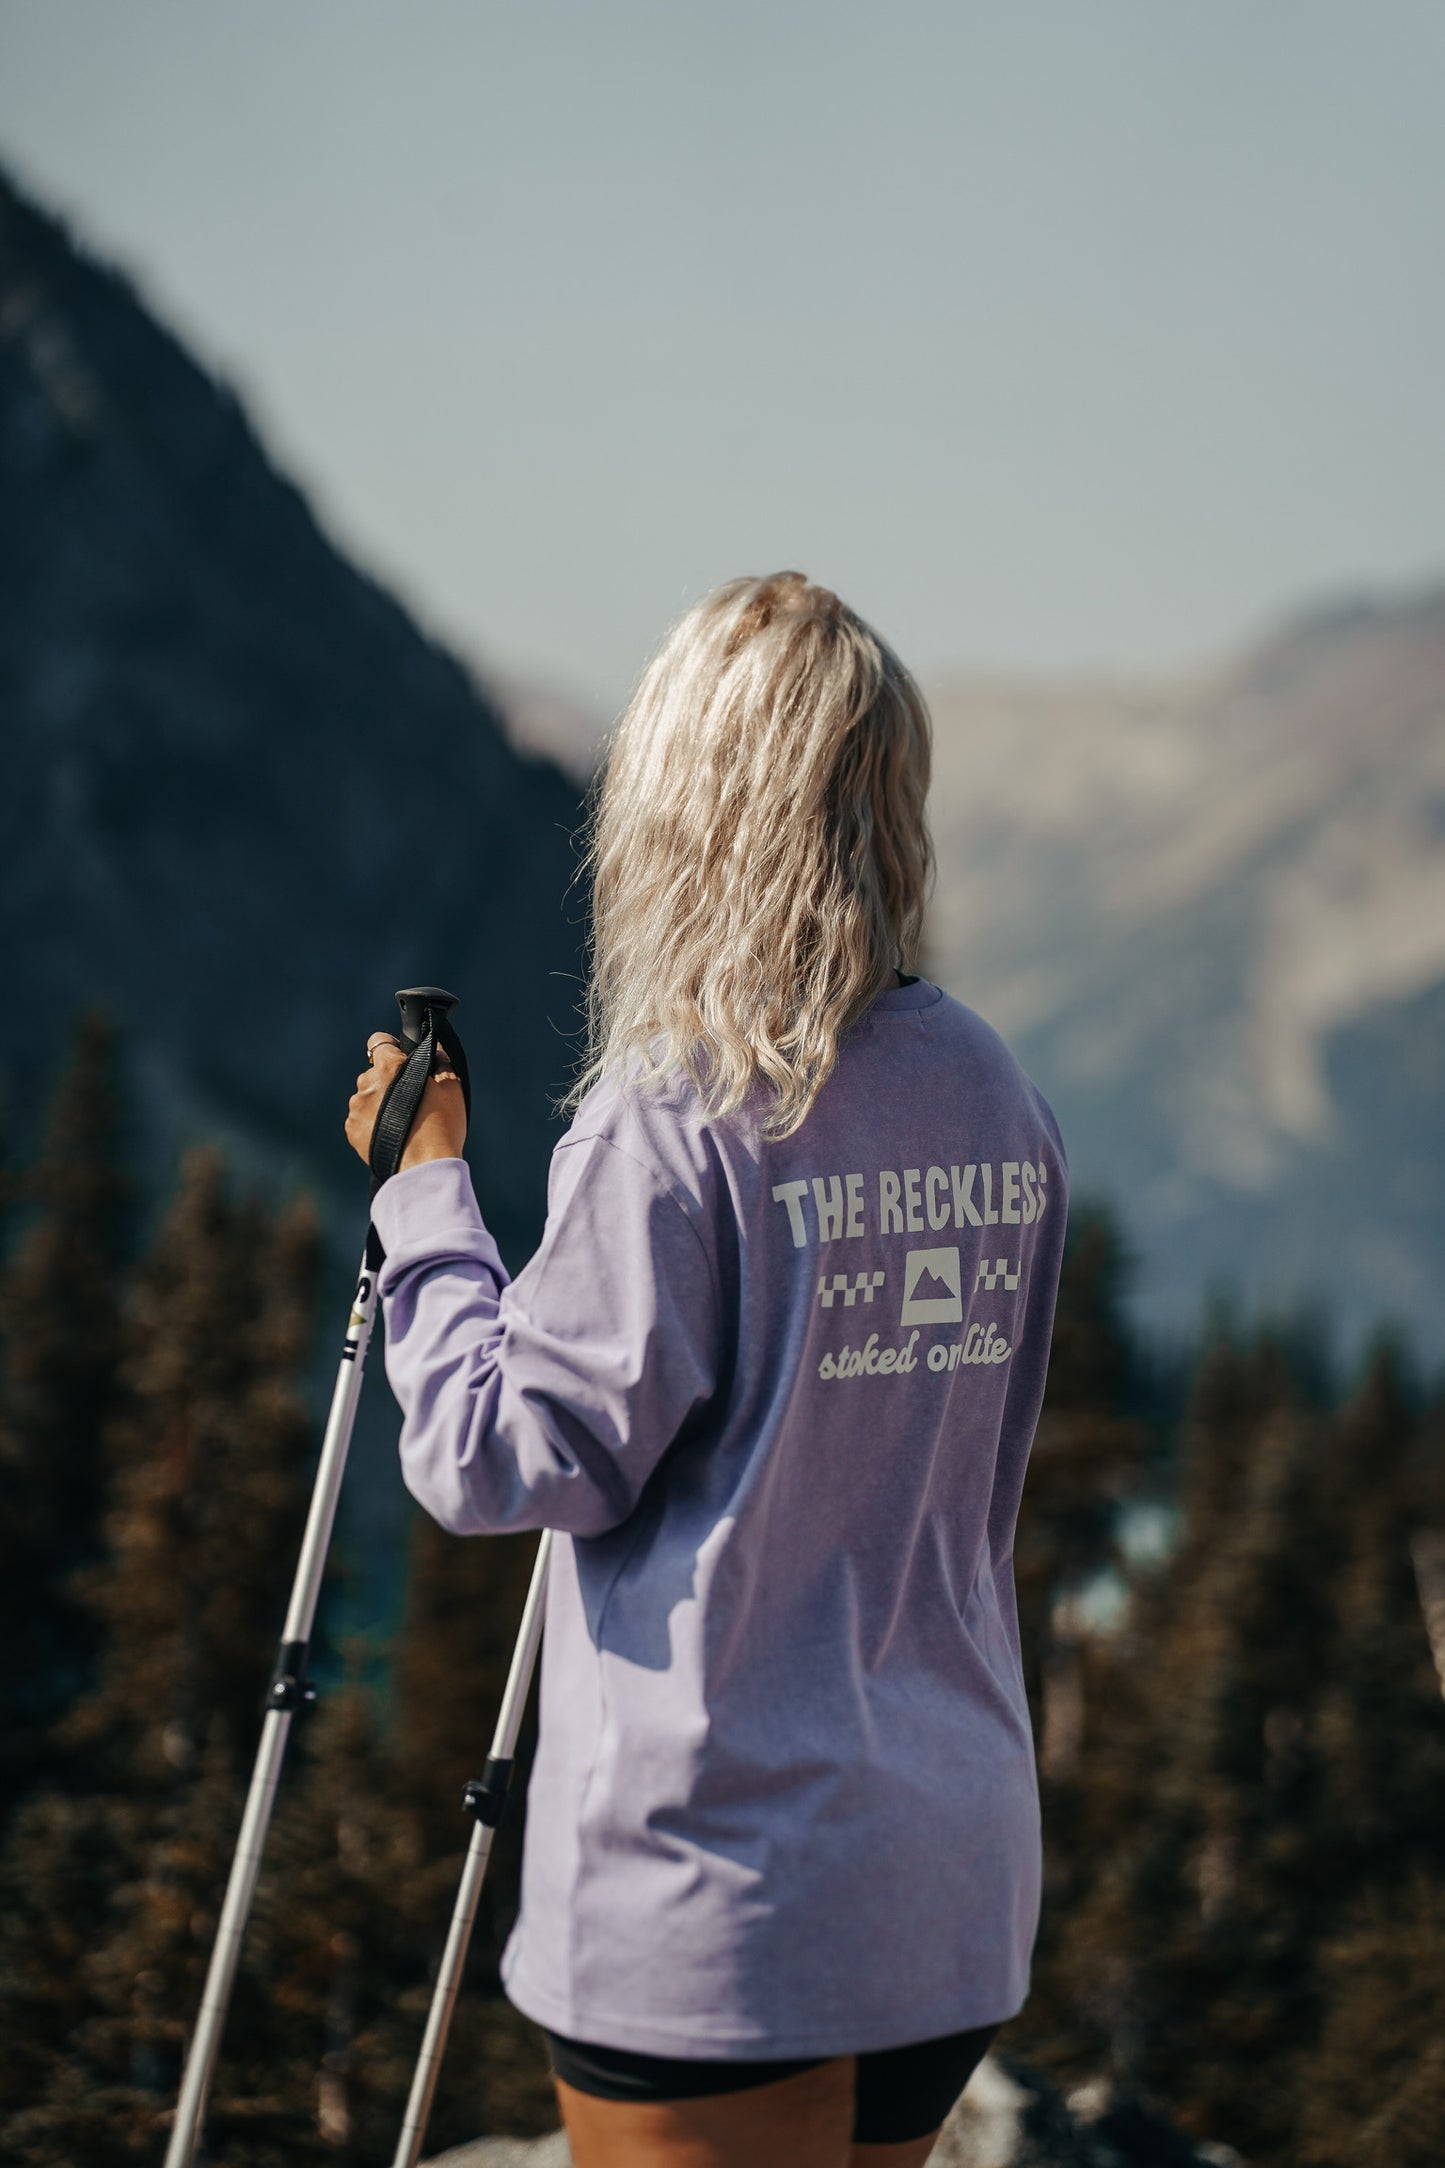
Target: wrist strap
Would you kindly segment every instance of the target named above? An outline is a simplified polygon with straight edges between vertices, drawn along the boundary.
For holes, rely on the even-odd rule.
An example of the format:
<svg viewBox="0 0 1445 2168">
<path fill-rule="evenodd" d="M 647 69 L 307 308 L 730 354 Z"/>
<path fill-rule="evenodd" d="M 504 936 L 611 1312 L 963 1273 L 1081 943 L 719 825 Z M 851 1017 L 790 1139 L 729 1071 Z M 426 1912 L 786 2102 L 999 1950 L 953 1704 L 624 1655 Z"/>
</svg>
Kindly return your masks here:
<svg viewBox="0 0 1445 2168">
<path fill-rule="evenodd" d="M 423 1011 L 423 1032 L 387 1089 L 374 1126 L 369 1155 L 373 1196 L 398 1169 L 428 1078 L 439 1067 L 450 1066 L 459 1078 L 467 1117 L 470 1122 L 471 1098 L 468 1067 L 464 1050 L 447 1013 L 429 1006 Z"/>
</svg>

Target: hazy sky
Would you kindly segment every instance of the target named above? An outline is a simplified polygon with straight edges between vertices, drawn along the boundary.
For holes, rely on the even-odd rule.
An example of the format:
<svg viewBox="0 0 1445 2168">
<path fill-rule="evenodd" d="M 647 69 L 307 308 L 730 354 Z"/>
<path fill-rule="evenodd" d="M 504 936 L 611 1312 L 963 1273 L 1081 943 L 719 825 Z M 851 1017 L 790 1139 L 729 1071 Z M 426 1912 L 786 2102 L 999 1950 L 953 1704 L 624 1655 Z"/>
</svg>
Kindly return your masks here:
<svg viewBox="0 0 1445 2168">
<path fill-rule="evenodd" d="M 1440 0 L 770 0 L 486 4 L 473 0 L 0 0 L 0 158 L 134 272 L 161 313 L 243 392 L 275 453 L 308 488 L 332 531 L 468 652 L 612 711 L 670 617 L 718 577 L 793 564 L 839 587 L 931 678 L 958 664 L 1165 666 L 1197 658 L 1338 587 L 1445 577 L 1445 4 Z"/>
</svg>

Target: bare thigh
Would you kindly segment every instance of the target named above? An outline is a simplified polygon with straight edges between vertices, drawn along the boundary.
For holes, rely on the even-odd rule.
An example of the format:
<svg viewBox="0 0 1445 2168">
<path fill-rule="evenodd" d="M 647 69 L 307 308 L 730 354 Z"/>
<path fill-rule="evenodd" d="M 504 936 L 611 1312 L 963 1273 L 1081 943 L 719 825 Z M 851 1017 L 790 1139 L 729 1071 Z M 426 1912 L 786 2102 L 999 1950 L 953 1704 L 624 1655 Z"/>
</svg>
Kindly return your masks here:
<svg viewBox="0 0 1445 2168">
<path fill-rule="evenodd" d="M 851 2147 L 854 2106 L 854 2058 L 841 2057 L 758 2088 L 665 2103 L 631 2103 L 599 2098 L 553 2080 L 576 2168 L 854 2168 L 911 2168 L 915 2153 L 907 2147 Z"/>
</svg>

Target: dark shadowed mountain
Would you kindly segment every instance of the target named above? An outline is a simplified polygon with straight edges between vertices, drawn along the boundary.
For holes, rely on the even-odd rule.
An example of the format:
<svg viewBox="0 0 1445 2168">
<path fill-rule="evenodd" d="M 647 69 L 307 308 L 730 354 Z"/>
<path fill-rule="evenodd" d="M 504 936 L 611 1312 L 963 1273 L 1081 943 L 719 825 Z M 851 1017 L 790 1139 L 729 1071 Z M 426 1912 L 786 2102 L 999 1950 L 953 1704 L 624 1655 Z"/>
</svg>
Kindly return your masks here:
<svg viewBox="0 0 1445 2168">
<path fill-rule="evenodd" d="M 338 1124 L 368 1029 L 394 1021 L 391 988 L 424 977 L 454 984 L 476 1071 L 475 1172 L 507 1241 L 524 1243 L 538 1228 L 554 1091 L 566 1076 L 578 985 L 579 906 L 563 907 L 572 869 L 576 789 L 510 750 L 490 700 L 384 591 L 336 552 L 296 489 L 274 470 L 231 390 L 205 373 L 150 315 L 125 277 L 89 259 L 57 223 L 0 184 L 0 706 L 5 736 L 0 879 L 10 983 L 21 1023 L 4 1056 L 20 1100 L 52 1067 L 55 1042 L 82 1003 L 104 1000 L 128 1033 L 146 1149 L 168 1157 L 186 1136 L 226 1134 L 245 1161 L 294 1168 L 338 1195 L 356 1190 Z"/>
<path fill-rule="evenodd" d="M 476 1088 L 470 1155 L 485 1208 L 515 1266 L 541 1228 L 554 1096 L 569 1074 L 579 986 L 582 903 L 572 896 L 577 787 L 509 746 L 488 695 L 325 536 L 300 493 L 272 465 L 231 389 L 202 370 L 146 308 L 133 286 L 0 177 L 0 903 L 12 1021 L 1 1062 L 11 1124 L 22 1130 L 54 1073 L 58 1046 L 82 1007 L 103 1003 L 123 1028 L 138 1156 L 153 1176 L 167 1174 L 188 1139 L 220 1137 L 244 1174 L 317 1188 L 348 1264 L 365 1224 L 366 1181 L 340 1130 L 368 1030 L 394 1023 L 393 988 L 425 979 L 456 990 Z"/>
</svg>

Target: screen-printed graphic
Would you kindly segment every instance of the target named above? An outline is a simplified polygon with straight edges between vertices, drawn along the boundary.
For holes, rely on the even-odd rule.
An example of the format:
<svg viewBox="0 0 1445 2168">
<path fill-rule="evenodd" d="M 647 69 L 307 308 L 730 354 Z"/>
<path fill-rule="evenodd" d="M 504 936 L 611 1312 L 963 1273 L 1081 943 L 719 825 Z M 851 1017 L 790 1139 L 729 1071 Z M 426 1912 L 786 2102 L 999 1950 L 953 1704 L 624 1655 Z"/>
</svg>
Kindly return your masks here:
<svg viewBox="0 0 1445 2168">
<path fill-rule="evenodd" d="M 1050 1165 L 1041 1150 L 1038 1157 L 796 1175 L 771 1185 L 777 1227 L 796 1252 L 807 1254 L 813 1305 L 831 1314 L 826 1336 L 835 1343 L 816 1353 L 817 1376 L 824 1381 L 902 1377 L 923 1371 L 942 1376 L 1008 1363 L 1025 1322 L 1021 1293 L 1027 1282 L 1033 1230 L 1049 1211 Z M 891 1248 L 885 1266 L 858 1266 L 856 1243 L 875 1247 L 895 1239 L 904 1250 L 901 1284 Z M 963 1248 L 938 1238 L 962 1229 Z M 930 1246 L 904 1249 L 910 1239 Z M 982 1230 L 977 1245 L 968 1230 Z"/>
<path fill-rule="evenodd" d="M 958 1248 L 952 1246 L 912 1250 L 906 1253 L 901 1326 L 960 1323 L 963 1315 L 960 1256 Z"/>
<path fill-rule="evenodd" d="M 864 1302 L 872 1304 L 876 1290 L 882 1287 L 885 1281 L 885 1271 L 870 1271 L 859 1271 L 850 1281 L 847 1274 L 824 1275 L 819 1282 L 819 1300 L 822 1307 L 831 1308 L 839 1294 L 845 1306 L 852 1307 L 860 1296 Z"/>
</svg>

